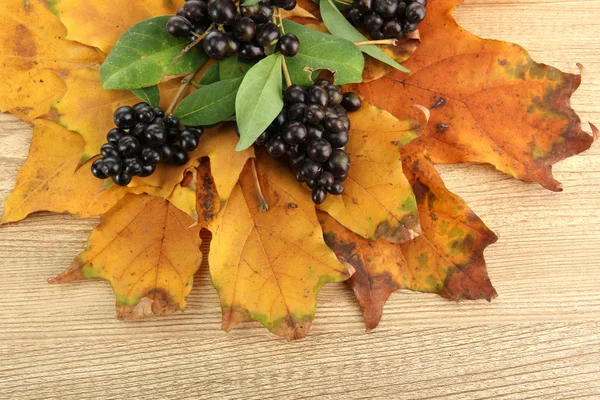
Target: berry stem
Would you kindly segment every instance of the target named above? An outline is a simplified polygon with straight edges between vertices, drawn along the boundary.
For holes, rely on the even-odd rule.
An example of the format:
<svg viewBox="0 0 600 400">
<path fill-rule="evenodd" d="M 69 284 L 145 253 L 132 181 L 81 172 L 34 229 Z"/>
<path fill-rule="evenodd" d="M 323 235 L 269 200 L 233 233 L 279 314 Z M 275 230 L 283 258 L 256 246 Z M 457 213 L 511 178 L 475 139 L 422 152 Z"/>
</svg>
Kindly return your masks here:
<svg viewBox="0 0 600 400">
<path fill-rule="evenodd" d="M 395 39 L 384 39 L 382 40 L 375 40 L 369 41 L 357 42 L 353 43 L 357 46 L 372 45 L 386 45 L 397 46 L 399 40 Z"/>
<path fill-rule="evenodd" d="M 282 68 L 284 76 L 286 81 L 287 87 L 289 87 L 293 84 L 292 83 L 287 66 L 286 60 L 284 56 L 282 54 Z"/>
<path fill-rule="evenodd" d="M 164 114 L 168 115 L 172 114 L 173 111 L 175 107 L 181 98 L 185 91 L 191 83 L 192 82 L 197 71 L 195 71 L 184 77 L 184 78 L 180 87 L 178 91 L 170 105 Z"/>
<path fill-rule="evenodd" d="M 193 48 L 204 39 L 204 37 L 214 29 L 215 25 L 214 22 L 203 34 L 199 35 L 194 33 L 194 36 L 196 36 L 196 40 L 195 40 L 183 49 L 173 60 L 170 65 L 174 65 L 180 58 Z"/>
<path fill-rule="evenodd" d="M 260 206 L 260 212 L 263 213 L 267 212 L 269 210 L 269 206 L 266 200 L 263 195 L 260 184 L 256 167 L 255 159 L 251 157 L 251 164 L 253 175 L 254 181 L 256 186 L 257 196 L 259 200 Z"/>
<path fill-rule="evenodd" d="M 273 16 L 274 21 L 273 22 L 280 28 L 282 35 L 286 35 L 284 34 L 286 33 L 283 25 L 283 20 L 279 8 L 276 8 L 276 12 Z M 276 17 L 278 20 L 278 22 L 275 21 Z"/>
</svg>

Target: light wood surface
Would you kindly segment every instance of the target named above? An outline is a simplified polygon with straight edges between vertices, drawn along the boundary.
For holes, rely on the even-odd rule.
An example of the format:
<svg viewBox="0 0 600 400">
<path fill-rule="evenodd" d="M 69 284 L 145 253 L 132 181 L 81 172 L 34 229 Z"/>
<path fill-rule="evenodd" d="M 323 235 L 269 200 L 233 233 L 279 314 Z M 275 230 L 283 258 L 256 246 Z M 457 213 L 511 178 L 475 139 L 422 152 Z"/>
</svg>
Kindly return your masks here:
<svg viewBox="0 0 600 400">
<path fill-rule="evenodd" d="M 63 270 L 85 246 L 87 236 L 98 220 L 79 220 L 71 216 L 42 214 L 15 225 L 0 227 L 0 399 L 167 398 L 295 399 L 378 398 L 421 399 L 445 398 L 478 399 L 538 399 L 600 398 L 600 145 L 555 167 L 556 178 L 564 184 L 564 193 L 551 193 L 537 186 L 517 182 L 486 166 L 463 165 L 439 167 L 448 186 L 466 199 L 471 206 L 499 236 L 501 240 L 486 251 L 490 276 L 500 296 L 493 303 L 475 302 L 452 303 L 433 295 L 405 292 L 392 294 L 379 329 L 365 334 L 360 312 L 351 294 L 343 284 L 326 286 L 320 295 L 317 317 L 308 338 L 288 344 L 254 323 L 247 324 L 227 335 L 220 330 L 219 302 L 204 269 L 198 274 L 186 314 L 138 323 L 119 323 L 114 317 L 114 297 L 107 282 L 93 281 L 50 287 L 45 281 Z M 467 29 L 482 36 L 512 41 L 524 45 L 536 60 L 576 73 L 576 61 L 586 66 L 583 85 L 572 101 L 584 121 L 600 122 L 600 3 L 596 0 L 470 0 L 457 11 L 456 17 Z M 25 159 L 31 136 L 31 128 L 8 115 L 0 115 L 0 204 L 6 198 Z"/>
</svg>

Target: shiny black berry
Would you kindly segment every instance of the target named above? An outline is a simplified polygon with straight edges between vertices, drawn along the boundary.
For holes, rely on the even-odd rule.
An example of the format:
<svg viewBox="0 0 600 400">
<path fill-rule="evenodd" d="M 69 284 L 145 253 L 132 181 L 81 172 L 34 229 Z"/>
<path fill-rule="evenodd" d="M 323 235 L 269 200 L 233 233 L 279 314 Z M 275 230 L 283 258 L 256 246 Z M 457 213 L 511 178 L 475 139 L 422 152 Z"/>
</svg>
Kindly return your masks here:
<svg viewBox="0 0 600 400">
<path fill-rule="evenodd" d="M 178 118 L 174 115 L 168 115 L 164 120 L 165 126 L 168 128 L 179 128 L 180 122 Z"/>
<path fill-rule="evenodd" d="M 161 107 L 155 107 L 153 110 L 157 118 L 164 118 L 165 115 L 164 112 Z"/>
<path fill-rule="evenodd" d="M 169 34 L 176 37 L 185 38 L 189 37 L 190 33 L 193 28 L 193 24 L 187 19 L 185 17 L 176 15 L 170 18 L 167 23 L 167 30 Z"/>
<path fill-rule="evenodd" d="M 143 166 L 142 160 L 139 157 L 135 156 L 134 157 L 130 157 L 123 159 L 123 172 L 128 175 L 135 176 L 139 175 L 142 172 Z"/>
<path fill-rule="evenodd" d="M 349 138 L 348 132 L 344 129 L 338 132 L 326 132 L 324 138 L 335 148 L 341 148 L 347 145 Z"/>
<path fill-rule="evenodd" d="M 287 57 L 294 57 L 298 53 L 300 45 L 299 39 L 292 33 L 287 33 L 280 38 L 276 46 L 276 50 L 282 54 Z"/>
<path fill-rule="evenodd" d="M 173 154 L 173 145 L 168 143 L 166 143 L 161 146 L 160 147 L 161 161 L 170 162 Z"/>
<path fill-rule="evenodd" d="M 393 19 L 388 21 L 387 21 L 383 24 L 382 31 L 385 37 L 388 38 L 394 38 L 399 37 L 402 33 L 402 29 L 401 24 L 397 21 Z"/>
<path fill-rule="evenodd" d="M 182 147 L 177 145 L 173 145 L 172 147 L 172 151 L 171 156 L 169 162 L 174 165 L 179 165 L 177 166 L 185 165 L 189 160 L 189 156 L 187 152 Z"/>
<path fill-rule="evenodd" d="M 256 139 L 255 144 L 259 146 L 263 146 L 267 144 L 271 136 L 269 132 L 270 131 L 265 131 Z"/>
<path fill-rule="evenodd" d="M 272 129 L 279 130 L 289 121 L 288 115 L 288 111 L 284 108 L 283 108 L 275 119 L 270 125 Z"/>
<path fill-rule="evenodd" d="M 354 3 L 354 8 L 358 10 L 362 15 L 369 13 L 373 8 L 373 1 L 371 0 L 355 0 Z"/>
<path fill-rule="evenodd" d="M 137 123 L 134 128 L 133 127 L 130 131 L 130 135 L 136 138 L 140 143 L 144 143 L 145 141 L 145 134 L 146 130 L 148 127 L 148 125 L 144 123 Z"/>
<path fill-rule="evenodd" d="M 161 124 L 153 123 L 148 126 L 144 134 L 145 143 L 151 146 L 159 146 L 166 142 L 167 138 L 167 131 L 165 127 Z"/>
<path fill-rule="evenodd" d="M 344 93 L 343 98 L 341 104 L 344 108 L 346 111 L 350 112 L 356 111 L 361 108 L 362 102 L 360 98 L 357 94 L 350 92 L 346 92 L 348 93 Z"/>
<path fill-rule="evenodd" d="M 182 132 L 181 132 L 179 128 L 171 128 L 167 130 L 167 140 L 171 143 L 176 143 L 178 142 Z"/>
<path fill-rule="evenodd" d="M 240 58 L 246 61 L 253 62 L 258 61 L 265 57 L 265 52 L 263 47 L 257 43 L 252 42 L 248 43 L 241 43 L 239 49 L 239 54 Z"/>
<path fill-rule="evenodd" d="M 325 169 L 337 176 L 347 173 L 350 167 L 350 159 L 347 153 L 343 150 L 335 149 L 330 158 L 326 161 L 325 165 Z"/>
<path fill-rule="evenodd" d="M 308 95 L 305 89 L 298 85 L 291 85 L 285 90 L 284 95 L 284 103 L 289 107 L 296 103 L 306 103 L 307 101 Z"/>
<path fill-rule="evenodd" d="M 156 170 L 156 166 L 154 165 L 144 165 L 142 169 L 142 172 L 138 175 L 141 177 L 148 177 L 152 175 L 155 171 Z"/>
<path fill-rule="evenodd" d="M 343 183 L 338 180 L 336 180 L 328 189 L 329 193 L 333 195 L 340 195 L 344 193 L 345 188 L 343 184 Z"/>
<path fill-rule="evenodd" d="M 327 171 L 322 171 L 317 181 L 318 185 L 323 188 L 329 188 L 333 185 L 335 181 L 335 177 L 334 176 L 331 172 Z"/>
<path fill-rule="evenodd" d="M 102 160 L 102 164 L 100 166 L 101 171 L 103 175 L 107 176 L 113 176 L 117 175 L 121 172 L 123 165 L 122 160 L 117 157 L 107 157 Z"/>
<path fill-rule="evenodd" d="M 184 8 L 184 15 L 188 20 L 194 24 L 200 23 L 207 18 L 208 14 L 208 9 L 207 5 L 204 1 L 194 0 L 190 0 L 185 3 Z"/>
<path fill-rule="evenodd" d="M 286 142 L 291 145 L 296 145 L 304 143 L 308 134 L 308 132 L 305 126 L 302 122 L 296 121 L 291 121 L 285 125 L 282 131 L 282 135 Z"/>
<path fill-rule="evenodd" d="M 327 94 L 328 98 L 328 106 L 335 106 L 340 104 L 343 98 L 343 95 L 341 90 L 338 86 L 332 85 L 328 85 L 324 88 Z"/>
<path fill-rule="evenodd" d="M 127 134 L 122 130 L 117 128 L 113 128 L 115 129 L 111 129 L 107 135 L 107 142 L 113 144 L 113 145 L 117 145 L 119 140 L 124 136 Z"/>
<path fill-rule="evenodd" d="M 405 13 L 407 20 L 412 23 L 418 23 L 424 20 L 426 13 L 424 6 L 418 3 L 414 2 L 407 6 Z"/>
<path fill-rule="evenodd" d="M 109 176 L 102 171 L 102 167 L 103 159 L 102 160 L 101 158 L 94 161 L 91 166 L 91 171 L 94 176 L 99 179 L 105 179 Z"/>
<path fill-rule="evenodd" d="M 290 145 L 280 136 L 282 135 L 278 135 L 269 140 L 267 146 L 267 150 L 269 154 L 273 157 L 278 158 L 284 156 L 287 151 Z"/>
<path fill-rule="evenodd" d="M 385 20 L 393 18 L 396 13 L 398 6 L 398 0 L 374 0 L 374 11 L 378 14 Z"/>
<path fill-rule="evenodd" d="M 418 23 L 414 23 L 407 20 L 403 20 L 401 23 L 402 29 L 403 34 L 408 34 L 416 30 L 418 26 Z"/>
<path fill-rule="evenodd" d="M 260 26 L 257 31 L 256 36 L 256 41 L 264 47 L 269 47 L 280 38 L 281 33 L 278 27 L 273 22 L 269 22 Z"/>
<path fill-rule="evenodd" d="M 135 112 L 132 107 L 128 106 L 122 106 L 117 109 L 114 114 L 114 121 L 116 126 L 122 129 L 129 129 L 134 127 L 136 123 L 135 116 Z"/>
<path fill-rule="evenodd" d="M 156 116 L 153 109 L 149 106 L 136 110 L 136 121 L 139 123 L 144 123 L 148 124 L 152 122 Z"/>
<path fill-rule="evenodd" d="M 343 122 L 344 128 L 345 130 L 349 131 L 351 126 L 351 124 L 350 119 L 346 116 L 338 116 L 338 119 Z"/>
<path fill-rule="evenodd" d="M 116 185 L 121 186 L 127 186 L 132 180 L 132 176 L 123 172 L 119 174 L 112 177 L 113 181 Z"/>
<path fill-rule="evenodd" d="M 194 126 L 189 126 L 185 129 L 195 134 L 197 138 L 199 138 L 203 135 L 204 131 L 204 129 L 202 126 L 192 127 Z"/>
<path fill-rule="evenodd" d="M 306 121 L 311 124 L 319 124 L 324 120 L 326 116 L 324 108 L 322 106 L 315 104 L 311 104 L 305 109 L 304 116 Z"/>
<path fill-rule="evenodd" d="M 234 27 L 233 33 L 240 41 L 245 42 L 249 42 L 253 39 L 256 34 L 257 29 L 256 24 L 251 18 L 247 17 L 241 17 L 236 23 Z"/>
<path fill-rule="evenodd" d="M 339 118 L 335 117 L 330 117 L 328 118 L 327 118 L 324 125 L 327 130 L 331 132 L 339 132 L 343 130 L 344 128 L 344 124 Z"/>
<path fill-rule="evenodd" d="M 307 149 L 307 154 L 310 159 L 319 163 L 322 163 L 328 160 L 331 155 L 333 151 L 332 144 L 328 141 L 324 139 L 315 139 L 308 144 Z"/>
<path fill-rule="evenodd" d="M 239 40 L 231 33 L 227 33 L 227 46 L 226 55 L 229 56 L 238 53 L 240 44 Z"/>
<path fill-rule="evenodd" d="M 307 180 L 312 180 L 318 178 L 323 169 L 322 164 L 308 158 L 306 158 L 300 167 L 299 171 L 302 176 Z"/>
<path fill-rule="evenodd" d="M 141 151 L 141 158 L 144 165 L 149 166 L 157 165 L 161 160 L 161 154 L 159 150 L 155 148 L 149 147 L 144 147 Z"/>
<path fill-rule="evenodd" d="M 327 192 L 324 188 L 317 187 L 313 189 L 312 194 L 312 199 L 315 204 L 319 205 L 323 203 L 326 200 L 327 196 Z"/>
<path fill-rule="evenodd" d="M 364 17 L 360 10 L 354 8 L 353 7 L 348 14 L 347 18 L 352 25 L 358 27 L 363 27 L 364 25 Z"/>
<path fill-rule="evenodd" d="M 106 143 L 101 147 L 100 151 L 102 156 L 105 157 L 119 157 L 119 152 L 117 146 L 114 145 L 110 143 Z"/>
<path fill-rule="evenodd" d="M 295 103 L 289 108 L 288 112 L 289 120 L 294 121 L 306 122 L 305 116 L 308 109 L 307 105 L 303 103 Z"/>
<path fill-rule="evenodd" d="M 231 24 L 235 21 L 237 14 L 237 10 L 236 6 L 234 2 L 230 0 L 210 0 L 208 3 L 208 15 L 211 20 L 215 23 L 220 24 Z"/>
<path fill-rule="evenodd" d="M 314 104 L 318 105 L 322 107 L 326 107 L 328 103 L 329 99 L 327 93 L 325 89 L 319 86 L 312 86 L 308 92 L 308 104 Z"/>
<path fill-rule="evenodd" d="M 384 20 L 379 14 L 375 13 L 370 13 L 365 16 L 364 19 L 365 28 L 369 31 L 378 31 L 383 26 Z"/>
<path fill-rule="evenodd" d="M 306 140 L 306 142 L 310 143 L 313 140 L 322 138 L 325 130 L 324 129 L 323 125 L 319 124 L 315 125 L 310 125 L 307 127 L 308 133 Z"/>
<path fill-rule="evenodd" d="M 198 147 L 199 143 L 199 139 L 191 132 L 187 131 L 183 131 L 180 138 L 180 144 L 182 148 L 189 152 L 193 151 Z"/>
<path fill-rule="evenodd" d="M 125 136 L 119 140 L 118 146 L 118 150 L 121 156 L 127 157 L 136 155 L 139 151 L 141 147 L 139 141 L 135 138 L 131 136 Z"/>
<path fill-rule="evenodd" d="M 206 54 L 211 58 L 217 60 L 221 60 L 227 56 L 228 44 L 228 38 L 226 34 L 218 30 L 212 30 L 204 39 L 203 43 L 203 47 Z"/>
</svg>

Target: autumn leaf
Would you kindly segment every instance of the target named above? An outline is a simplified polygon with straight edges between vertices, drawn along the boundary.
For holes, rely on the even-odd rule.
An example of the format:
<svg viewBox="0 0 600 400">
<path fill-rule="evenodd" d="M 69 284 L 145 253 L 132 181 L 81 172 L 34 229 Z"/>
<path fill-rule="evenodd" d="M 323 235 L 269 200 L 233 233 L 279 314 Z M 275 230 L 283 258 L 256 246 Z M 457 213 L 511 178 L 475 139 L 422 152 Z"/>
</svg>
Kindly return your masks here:
<svg viewBox="0 0 600 400">
<path fill-rule="evenodd" d="M 66 271 L 50 281 L 50 283 L 63 283 L 81 279 L 101 278 L 109 281 L 115 293 L 117 306 L 117 315 L 119 319 L 138 319 L 153 316 L 165 316 L 179 310 L 184 311 L 187 298 L 193 286 L 193 276 L 200 266 L 201 260 L 199 227 L 194 225 L 193 219 L 166 200 L 146 195 L 128 195 L 104 216 L 101 223 L 91 234 L 87 249 L 77 257 Z"/>
<path fill-rule="evenodd" d="M 71 69 L 98 67 L 102 59 L 101 53 L 95 49 L 63 39 L 66 34 L 66 29 L 54 15 L 38 1 L 9 1 L 3 3 L 0 21 L 2 28 L 0 32 L 0 62 L 3 78 L 0 82 L 0 110 L 11 113 L 26 121 L 30 121 L 46 113 L 52 104 L 64 95 L 66 88 L 60 75 Z"/>
<path fill-rule="evenodd" d="M 340 196 L 330 196 L 320 207 L 348 229 L 368 239 L 382 238 L 397 243 L 412 239 L 419 231 L 416 202 L 409 184 L 402 172 L 400 148 L 417 137 L 421 124 L 415 120 L 400 121 L 386 111 L 375 107 L 367 102 L 363 102 L 361 109 L 349 115 L 351 121 L 350 140 L 346 149 L 352 162 L 348 178 L 345 183 L 345 192 Z"/>
<path fill-rule="evenodd" d="M 384 78 L 359 86 L 360 93 L 376 105 L 384 108 L 400 119 L 404 119 L 408 104 L 419 103 L 431 108 L 431 120 L 423 135 L 405 149 L 406 153 L 428 152 L 434 162 L 445 163 L 477 162 L 493 164 L 497 169 L 524 181 L 537 182 L 549 190 L 560 191 L 562 186 L 551 175 L 552 164 L 588 149 L 593 141 L 591 136 L 582 131 L 579 118 L 569 105 L 570 97 L 580 84 L 581 77 L 565 73 L 546 65 L 535 63 L 524 49 L 514 44 L 478 38 L 459 27 L 452 17 L 453 10 L 463 0 L 431 0 L 428 5 L 428 16 L 420 27 L 421 45 L 404 65 L 413 71 L 409 76 L 395 71 Z"/>
<path fill-rule="evenodd" d="M 391 293 L 400 289 L 437 293 L 452 300 L 471 299 L 485 299 L 489 301 L 497 295 L 487 275 L 483 253 L 484 249 L 498 239 L 467 206 L 460 198 L 447 190 L 433 165 L 423 156 L 415 155 L 404 160 L 405 171 L 415 192 L 423 234 L 413 240 L 400 244 L 393 244 L 382 240 L 372 241 L 362 238 L 342 226 L 327 214 L 319 214 L 326 242 L 335 252 L 339 259 L 352 265 L 356 271 L 348 282 L 354 293 L 362 310 L 367 329 L 374 329 L 381 319 L 384 305 Z"/>
<path fill-rule="evenodd" d="M 324 284 L 343 280 L 349 276 L 346 268 L 336 260 L 334 253 L 325 245 L 309 192 L 303 189 L 289 172 L 263 152 L 257 160 L 258 179 L 270 210 L 264 213 L 259 212 L 259 202 L 250 162 L 246 167 L 221 214 L 210 227 L 213 234 L 209 262 L 212 281 L 219 294 L 223 313 L 223 329 L 229 331 L 242 321 L 257 320 L 272 332 L 290 340 L 305 337 L 315 313 L 317 293 Z"/>
<path fill-rule="evenodd" d="M 196 189 L 201 190 L 196 185 L 198 178 L 186 178 L 187 174 L 196 174 L 195 168 L 199 166 L 201 157 L 208 157 L 210 161 L 211 179 L 215 186 L 217 200 L 220 205 L 226 203 L 248 159 L 254 157 L 254 149 L 250 148 L 240 152 L 235 151 L 235 146 L 238 140 L 234 124 L 228 123 L 206 130 L 200 141 L 200 145 L 194 152 L 190 153 L 190 161 L 184 166 L 161 165 L 151 177 L 145 178 L 136 178 L 130 187 L 144 186 L 148 185 L 173 191 L 169 199 L 179 208 L 194 218 L 198 219 L 196 202 L 197 198 Z M 181 181 L 185 181 L 182 187 Z"/>
<path fill-rule="evenodd" d="M 50 9 L 57 15 L 68 30 L 67 38 L 91 46 L 96 47 L 108 54 L 116 42 L 129 27 L 143 20 L 153 17 L 168 14 L 174 14 L 184 1 L 179 0 L 175 1 L 169 0 L 162 1 L 150 0 L 128 0 L 125 7 L 122 1 L 114 0 L 92 1 L 68 0 L 51 0 L 49 4 Z"/>
<path fill-rule="evenodd" d="M 30 214 L 41 211 L 65 212 L 85 218 L 105 213 L 123 197 L 131 189 L 116 187 L 104 190 L 102 181 L 95 178 L 90 172 L 90 162 L 77 169 L 83 146 L 83 140 L 77 133 L 71 132 L 51 121 L 36 120 L 28 158 L 19 172 L 14 190 L 6 200 L 4 214 L 0 223 L 7 223 L 22 220 Z M 150 191 L 153 189 L 146 186 L 139 186 L 138 191 Z"/>
<path fill-rule="evenodd" d="M 113 114 L 118 107 L 125 105 L 133 105 L 140 102 L 139 98 L 130 91 L 108 91 L 103 89 L 97 70 L 87 69 L 70 71 L 65 80 L 68 89 L 64 97 L 53 106 L 56 112 L 55 119 L 68 129 L 80 133 L 85 140 L 85 148 L 81 161 L 86 161 L 99 153 L 99 149 L 106 141 L 106 134 L 114 127 Z M 161 105 L 166 109 L 180 87 L 180 83 L 177 79 L 159 85 L 161 96 Z"/>
</svg>

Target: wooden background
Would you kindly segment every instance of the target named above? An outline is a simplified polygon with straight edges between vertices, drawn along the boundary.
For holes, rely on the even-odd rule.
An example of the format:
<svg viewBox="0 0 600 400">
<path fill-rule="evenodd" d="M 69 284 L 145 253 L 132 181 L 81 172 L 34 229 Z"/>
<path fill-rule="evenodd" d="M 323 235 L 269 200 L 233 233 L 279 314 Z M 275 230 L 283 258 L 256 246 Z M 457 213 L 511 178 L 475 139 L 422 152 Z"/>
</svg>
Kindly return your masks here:
<svg viewBox="0 0 600 400">
<path fill-rule="evenodd" d="M 50 287 L 45 281 L 63 270 L 85 246 L 87 235 L 98 221 L 42 213 L 16 225 L 0 227 L 0 399 L 169 398 L 293 399 L 298 398 L 402 398 L 409 399 L 458 398 L 470 399 L 579 398 L 600 399 L 600 147 L 597 143 L 590 151 L 559 164 L 555 169 L 556 178 L 564 183 L 565 191 L 559 194 L 513 180 L 487 166 L 464 165 L 440 167 L 448 187 L 460 194 L 499 236 L 501 240 L 486 251 L 490 276 L 500 295 L 492 304 L 481 302 L 452 303 L 432 295 L 405 292 L 392 295 L 379 329 L 365 334 L 358 307 L 344 284 L 327 286 L 320 295 L 317 318 L 307 339 L 290 344 L 272 335 L 256 324 L 247 324 L 227 335 L 220 330 L 220 312 L 217 297 L 204 270 L 199 273 L 186 314 L 139 323 L 121 323 L 114 319 L 114 298 L 108 283 L 97 281 Z M 464 27 L 482 36 L 517 42 L 529 49 L 534 59 L 577 73 L 576 61 L 585 65 L 584 83 L 572 100 L 582 119 L 600 123 L 600 4 L 599 0 L 468 0 L 455 14 Z M 0 115 L 0 203 L 4 202 L 27 155 L 32 129 L 9 115 Z"/>
</svg>

